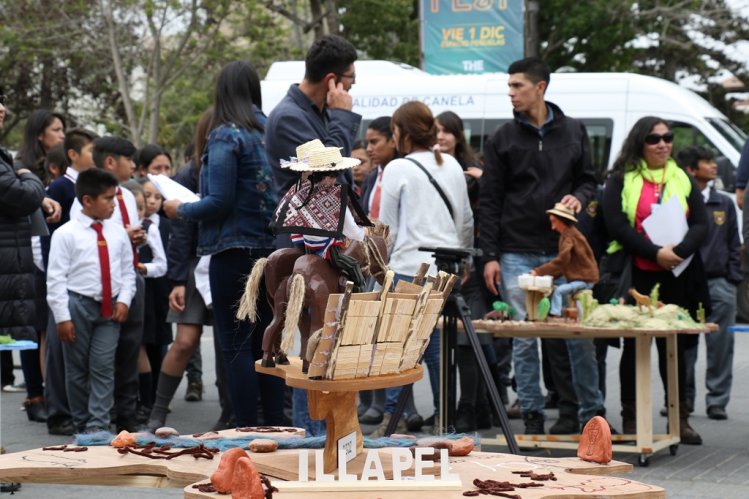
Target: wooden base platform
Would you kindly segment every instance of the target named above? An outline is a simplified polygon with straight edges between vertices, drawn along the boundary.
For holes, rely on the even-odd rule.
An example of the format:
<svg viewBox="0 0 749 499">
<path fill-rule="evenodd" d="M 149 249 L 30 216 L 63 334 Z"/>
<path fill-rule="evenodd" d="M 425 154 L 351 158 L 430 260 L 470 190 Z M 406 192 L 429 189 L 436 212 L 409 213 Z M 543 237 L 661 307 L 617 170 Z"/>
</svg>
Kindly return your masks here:
<svg viewBox="0 0 749 499">
<path fill-rule="evenodd" d="M 171 487 L 184 488 L 184 497 L 190 499 L 202 499 L 228 496 L 199 492 L 193 485 L 207 482 L 220 461 L 220 455 L 216 455 L 213 460 L 196 459 L 191 456 L 181 456 L 171 460 L 154 460 L 131 454 L 122 455 L 110 446 L 97 446 L 81 452 L 46 451 L 35 449 L 0 456 L 0 480 L 27 483 L 41 483 L 131 486 L 155 488 Z M 607 497 L 618 498 L 664 498 L 666 493 L 662 488 L 609 475 L 630 472 L 633 465 L 614 461 L 606 465 L 585 462 L 577 458 L 555 458 L 520 456 L 479 452 L 472 452 L 469 456 L 449 458 L 449 472 L 459 475 L 463 487 L 459 490 L 434 490 L 441 485 L 435 482 L 428 494 L 433 499 L 461 498 L 463 492 L 475 488 L 472 483 L 475 478 L 522 483 L 530 481 L 511 472 L 515 471 L 554 472 L 557 481 L 543 481 L 544 487 L 518 489 L 522 499 Z M 423 499 L 426 487 L 415 481 L 406 481 L 400 484 L 384 483 L 373 491 L 358 491 L 322 492 L 314 489 L 314 481 L 306 484 L 291 483 L 285 488 L 282 480 L 271 478 L 272 483 L 282 490 L 273 497 L 328 499 L 335 497 L 370 499 L 386 497 L 409 499 Z M 260 472 L 272 477 L 279 475 L 294 476 L 298 469 L 298 450 L 286 450 L 268 454 L 250 454 Z M 354 460 L 348 472 L 354 473 L 362 468 Z M 383 463 L 390 449 L 380 449 Z M 370 488 L 377 482 L 367 483 Z"/>
<path fill-rule="evenodd" d="M 516 483 L 526 483 L 531 481 L 511 472 L 516 471 L 533 471 L 537 473 L 554 473 L 557 481 L 543 481 L 544 487 L 516 489 L 516 493 L 524 499 L 561 498 L 666 498 L 665 491 L 660 487 L 637 482 L 624 478 L 609 476 L 613 474 L 630 472 L 632 468 L 630 464 L 615 461 L 607 465 L 588 463 L 576 458 L 555 458 L 519 456 L 479 452 L 472 452 L 469 456 L 450 458 L 450 472 L 459 474 L 462 484 L 461 490 L 429 490 L 428 494 L 431 499 L 454 499 L 463 498 L 463 492 L 476 489 L 472 483 L 474 479 L 505 481 Z M 373 499 L 387 497 L 402 499 L 424 499 L 425 493 L 419 482 L 411 481 L 400 485 L 400 490 L 392 490 L 392 481 L 371 491 L 358 489 L 354 492 L 344 490 L 337 492 L 314 490 L 314 483 L 307 483 L 307 490 L 284 488 L 284 482 L 272 480 L 273 485 L 280 489 L 273 497 L 322 499 L 341 498 Z M 204 499 L 226 497 L 215 493 L 202 493 L 191 485 L 184 489 L 185 499 Z M 288 466 L 295 466 L 297 461 L 290 457 Z"/>
<path fill-rule="evenodd" d="M 302 370 L 302 363 L 300 358 L 290 358 L 290 364 L 267 368 L 261 366 L 261 361 L 255 362 L 256 371 L 283 378 L 289 387 L 308 389 L 308 406 L 311 419 L 319 420 L 325 419 L 327 425 L 324 472 L 329 473 L 338 468 L 338 442 L 343 438 L 354 434 L 355 444 L 354 452 L 357 457 L 363 450 L 363 437 L 358 420 L 357 407 L 357 393 L 361 390 L 371 390 L 409 384 L 418 381 L 423 375 L 423 369 L 419 364 L 414 368 L 400 373 L 345 380 L 310 380 Z"/>
</svg>

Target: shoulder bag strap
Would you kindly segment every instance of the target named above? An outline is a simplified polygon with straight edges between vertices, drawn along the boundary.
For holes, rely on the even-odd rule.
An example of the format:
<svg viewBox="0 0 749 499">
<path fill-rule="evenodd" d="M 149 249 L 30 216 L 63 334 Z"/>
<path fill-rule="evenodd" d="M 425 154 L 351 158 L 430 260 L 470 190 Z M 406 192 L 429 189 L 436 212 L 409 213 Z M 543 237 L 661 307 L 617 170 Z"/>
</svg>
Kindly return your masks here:
<svg viewBox="0 0 749 499">
<path fill-rule="evenodd" d="M 406 159 L 412 162 L 422 170 L 426 175 L 431 183 L 437 191 L 440 196 L 444 202 L 448 210 L 451 217 L 454 220 L 453 210 L 448 198 L 438 183 L 422 164 L 412 158 L 406 157 Z"/>
</svg>

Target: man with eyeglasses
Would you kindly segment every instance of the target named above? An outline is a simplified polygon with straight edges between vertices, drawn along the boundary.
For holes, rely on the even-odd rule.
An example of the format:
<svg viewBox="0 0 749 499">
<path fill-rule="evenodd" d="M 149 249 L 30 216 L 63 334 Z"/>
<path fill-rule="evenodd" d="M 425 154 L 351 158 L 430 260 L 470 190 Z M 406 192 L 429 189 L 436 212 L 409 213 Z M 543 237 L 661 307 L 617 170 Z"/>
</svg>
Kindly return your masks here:
<svg viewBox="0 0 749 499">
<path fill-rule="evenodd" d="M 516 310 L 515 319 L 523 320 L 526 316 L 525 292 L 518 287 L 518 276 L 554 259 L 558 249 L 558 236 L 550 229 L 546 211 L 559 203 L 577 213 L 595 192 L 596 184 L 589 141 L 584 125 L 579 121 L 565 116 L 559 107 L 545 100 L 545 92 L 550 82 L 550 69 L 538 58 L 527 58 L 512 63 L 508 69 L 508 92 L 514 111 L 514 120 L 500 127 L 486 145 L 484 173 L 481 179 L 479 213 L 480 245 L 484 254 L 484 277 L 488 290 L 497 295 L 501 284 L 502 298 Z M 603 411 L 603 401 L 598 385 L 597 364 L 592 340 L 551 340 L 546 344 L 555 385 L 559 394 L 560 417 L 549 433 L 578 433 L 581 423 Z M 537 340 L 533 338 L 513 338 L 513 358 L 519 403 L 527 434 L 543 434 L 545 401 L 540 385 L 540 367 Z"/>
<path fill-rule="evenodd" d="M 273 181 L 280 198 L 298 181 L 300 174 L 280 167 L 280 160 L 296 156 L 296 146 L 317 139 L 321 140 L 325 146 L 340 147 L 342 156 L 349 156 L 361 122 L 361 115 L 352 112 L 353 100 L 348 92 L 356 80 L 354 64 L 357 58 L 356 48 L 340 36 L 330 35 L 314 41 L 305 58 L 305 74 L 301 83 L 291 85 L 286 95 L 271 112 L 265 126 L 265 144 L 269 161 L 273 168 Z M 293 426 L 304 428 L 310 436 L 322 435 L 325 431 L 325 421 L 314 421 L 309 418 L 306 390 L 293 389 Z M 292 246 L 289 234 L 280 234 L 275 242 L 278 248 Z M 338 183 L 353 185 L 351 170 L 346 170 L 337 179 Z"/>
<path fill-rule="evenodd" d="M 280 160 L 294 156 L 297 146 L 318 138 L 327 146 L 341 147 L 343 156 L 349 156 L 361 122 L 361 115 L 352 112 L 353 101 L 349 91 L 356 80 L 354 64 L 357 58 L 356 48 L 340 36 L 330 35 L 314 41 L 305 58 L 305 74 L 301 83 L 291 85 L 286 95 L 270 113 L 265 130 L 265 143 L 269 160 L 274 169 L 274 186 L 282 197 L 298 179 L 299 174 L 289 170 L 280 168 Z M 348 169 L 339 179 L 348 184 L 354 185 Z"/>
</svg>

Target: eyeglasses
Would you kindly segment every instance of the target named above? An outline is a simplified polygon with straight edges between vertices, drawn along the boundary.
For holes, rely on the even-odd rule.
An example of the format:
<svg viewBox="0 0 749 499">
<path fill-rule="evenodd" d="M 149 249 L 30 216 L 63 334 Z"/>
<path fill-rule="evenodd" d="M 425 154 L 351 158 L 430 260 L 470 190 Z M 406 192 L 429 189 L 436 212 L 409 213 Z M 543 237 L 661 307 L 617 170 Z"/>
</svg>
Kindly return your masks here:
<svg viewBox="0 0 749 499">
<path fill-rule="evenodd" d="M 674 135 L 672 132 L 668 132 L 662 135 L 653 133 L 649 134 L 645 137 L 644 142 L 649 145 L 655 145 L 659 144 L 662 139 L 666 144 L 672 143 L 674 139 Z"/>
<path fill-rule="evenodd" d="M 356 73 L 348 74 L 336 73 L 336 75 L 342 78 L 348 78 L 352 80 L 352 84 L 353 83 L 356 81 Z"/>
<path fill-rule="evenodd" d="M 7 99 L 6 95 L 2 94 L 0 94 L 0 105 L 5 105 Z"/>
</svg>

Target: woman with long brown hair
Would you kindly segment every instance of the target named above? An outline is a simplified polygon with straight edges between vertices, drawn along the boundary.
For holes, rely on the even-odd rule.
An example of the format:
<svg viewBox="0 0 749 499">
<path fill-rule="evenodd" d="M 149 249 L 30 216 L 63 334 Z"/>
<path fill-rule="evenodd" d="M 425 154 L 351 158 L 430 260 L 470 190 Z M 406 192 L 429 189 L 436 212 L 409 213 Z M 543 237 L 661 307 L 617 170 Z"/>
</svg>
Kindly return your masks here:
<svg viewBox="0 0 749 499">
<path fill-rule="evenodd" d="M 396 274 L 396 280 L 403 279 L 410 281 L 416 274 L 422 262 L 431 262 L 430 273 L 435 273 L 434 259 L 429 252 L 420 251 L 419 247 L 473 248 L 473 218 L 461 166 L 452 156 L 442 154 L 434 147 L 437 142 L 437 130 L 434 118 L 429 108 L 421 101 L 411 101 L 399 107 L 394 113 L 391 123 L 394 139 L 400 158 L 392 160 L 384 171 L 382 185 L 380 220 L 389 225 L 393 242 L 389 252 L 389 266 Z M 439 333 L 433 333 L 424 356 L 428 369 L 436 416 L 439 408 Z M 389 390 L 385 411 L 387 422 L 394 409 L 398 390 Z"/>
</svg>

